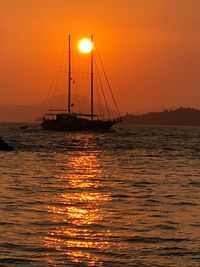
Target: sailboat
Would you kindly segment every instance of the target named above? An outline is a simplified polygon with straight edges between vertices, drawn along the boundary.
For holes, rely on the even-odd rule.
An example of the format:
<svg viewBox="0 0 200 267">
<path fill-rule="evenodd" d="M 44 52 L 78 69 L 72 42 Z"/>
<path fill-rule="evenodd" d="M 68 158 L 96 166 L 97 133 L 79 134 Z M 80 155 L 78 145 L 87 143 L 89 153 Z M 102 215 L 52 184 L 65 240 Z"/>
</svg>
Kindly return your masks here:
<svg viewBox="0 0 200 267">
<path fill-rule="evenodd" d="M 73 104 L 71 102 L 71 84 L 72 80 L 71 59 L 71 37 L 69 34 L 68 41 L 68 104 L 66 110 L 52 110 L 48 113 L 44 114 L 41 125 L 44 130 L 57 131 L 106 131 L 111 129 L 111 127 L 121 121 L 119 110 L 116 104 L 115 99 L 114 101 L 117 108 L 118 114 L 118 118 L 112 119 L 113 118 L 105 119 L 99 118 L 98 115 L 94 114 L 94 59 L 93 50 L 91 50 L 91 71 L 90 76 L 91 74 L 90 81 L 90 114 L 84 113 L 76 113 L 72 112 L 71 108 Z M 91 42 L 93 45 L 93 36 L 91 36 Z"/>
</svg>

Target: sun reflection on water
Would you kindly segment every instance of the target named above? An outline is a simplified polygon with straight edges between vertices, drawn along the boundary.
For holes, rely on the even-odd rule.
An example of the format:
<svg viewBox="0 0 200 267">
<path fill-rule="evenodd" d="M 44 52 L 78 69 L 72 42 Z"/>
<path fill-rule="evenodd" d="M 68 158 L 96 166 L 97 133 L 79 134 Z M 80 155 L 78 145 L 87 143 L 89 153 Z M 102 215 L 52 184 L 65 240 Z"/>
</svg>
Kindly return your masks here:
<svg viewBox="0 0 200 267">
<path fill-rule="evenodd" d="M 104 219 L 102 205 L 110 200 L 109 194 L 101 192 L 102 182 L 102 173 L 98 159 L 98 155 L 94 154 L 78 153 L 75 155 L 73 154 L 64 159 L 63 158 L 55 159 L 58 161 L 63 173 L 55 177 L 59 184 L 58 189 L 62 189 L 60 193 L 54 194 L 51 198 L 51 203 L 48 207 L 49 214 L 51 215 L 51 221 L 55 224 L 55 228 L 50 230 L 45 238 L 45 243 L 46 247 L 53 248 L 64 256 L 66 262 L 69 261 L 76 263 L 85 264 L 88 266 L 95 266 L 100 260 L 97 252 L 107 250 L 109 246 L 108 238 L 111 233 L 103 227 L 99 227 Z"/>
</svg>

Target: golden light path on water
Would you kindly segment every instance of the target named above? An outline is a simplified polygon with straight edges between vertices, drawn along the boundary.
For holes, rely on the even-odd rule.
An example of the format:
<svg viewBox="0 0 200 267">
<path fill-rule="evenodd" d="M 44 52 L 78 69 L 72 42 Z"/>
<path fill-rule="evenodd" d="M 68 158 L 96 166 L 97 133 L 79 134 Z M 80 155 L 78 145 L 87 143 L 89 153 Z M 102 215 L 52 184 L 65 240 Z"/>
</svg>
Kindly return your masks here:
<svg viewBox="0 0 200 267">
<path fill-rule="evenodd" d="M 200 175 L 199 163 L 200 153 L 200 128 L 164 127 L 134 127 L 129 131 L 120 130 L 112 133 L 50 133 L 43 132 L 34 125 L 29 126 L 31 130 L 19 130 L 21 124 L 1 124 L 0 130 L 3 136 L 7 136 L 10 143 L 17 146 L 13 153 L 0 153 L 0 184 L 1 192 L 0 215 L 1 219 L 0 258 L 0 266 L 10 267 L 15 266 L 60 266 L 81 267 L 94 266 L 108 267 L 159 266 L 199 266 L 199 248 L 200 240 L 199 231 L 200 197 L 199 193 L 200 183 L 199 179 Z"/>
<path fill-rule="evenodd" d="M 98 227 L 91 227 L 91 225 L 98 225 L 98 223 L 104 220 L 104 215 L 101 206 L 110 199 L 109 195 L 101 192 L 97 189 L 102 186 L 101 181 L 102 172 L 98 160 L 97 155 L 93 154 L 78 153 L 78 154 L 67 157 L 66 162 L 61 166 L 65 168 L 62 174 L 57 177 L 59 185 L 62 185 L 61 189 L 67 189 L 68 193 L 60 193 L 53 196 L 51 200 L 52 204 L 48 206 L 48 210 L 52 217 L 51 219 L 55 225 L 61 225 L 51 230 L 45 238 L 45 247 L 53 248 L 60 252 L 65 259 L 77 263 L 87 263 L 88 266 L 95 266 L 95 263 L 99 261 L 99 257 L 93 252 L 97 249 L 103 251 L 108 249 L 109 245 L 105 237 L 110 235 L 110 231 L 98 229 Z M 59 162 L 59 157 L 56 159 L 59 165 L 64 163 Z"/>
</svg>

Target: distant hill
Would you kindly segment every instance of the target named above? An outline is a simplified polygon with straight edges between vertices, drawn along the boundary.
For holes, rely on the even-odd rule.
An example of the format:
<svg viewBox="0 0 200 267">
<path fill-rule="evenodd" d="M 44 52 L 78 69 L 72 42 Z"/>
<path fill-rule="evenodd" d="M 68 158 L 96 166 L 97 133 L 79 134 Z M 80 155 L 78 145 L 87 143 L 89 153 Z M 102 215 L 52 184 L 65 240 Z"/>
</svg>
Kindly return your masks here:
<svg viewBox="0 0 200 267">
<path fill-rule="evenodd" d="M 161 125 L 182 126 L 200 126 L 200 110 L 192 108 L 188 108 L 180 107 L 180 108 L 173 110 L 165 110 L 162 112 L 150 112 L 145 114 L 139 115 L 127 115 L 123 117 L 123 123 L 127 124 L 140 125 Z"/>
<path fill-rule="evenodd" d="M 55 109 L 64 109 L 66 106 L 66 96 L 60 95 L 56 96 L 54 96 L 46 99 L 46 100 L 39 103 L 34 104 L 30 105 L 0 105 L 0 122 L 32 122 L 37 120 L 39 121 L 41 117 L 42 119 L 43 114 L 48 112 L 50 108 Z M 72 108 L 72 111 L 77 112 L 89 113 L 89 106 L 90 100 L 85 97 L 81 96 L 80 96 L 78 100 L 79 101 L 75 101 L 76 105 Z M 94 106 L 97 107 L 99 106 L 99 102 L 94 102 Z M 76 102 L 79 102 L 79 106 L 81 107 L 81 111 L 80 109 L 78 110 L 78 103 Z M 96 110 L 94 110 L 95 113 L 98 114 L 100 113 Z M 113 111 L 111 110 L 110 109 L 111 114 L 115 115 Z M 105 112 L 105 107 L 103 107 L 103 108 Z"/>
<path fill-rule="evenodd" d="M 34 120 L 43 116 L 41 115 L 47 111 L 47 103 L 43 102 L 32 105 L 5 105 L 0 106 L 0 122 L 31 122 L 36 121 Z"/>
</svg>

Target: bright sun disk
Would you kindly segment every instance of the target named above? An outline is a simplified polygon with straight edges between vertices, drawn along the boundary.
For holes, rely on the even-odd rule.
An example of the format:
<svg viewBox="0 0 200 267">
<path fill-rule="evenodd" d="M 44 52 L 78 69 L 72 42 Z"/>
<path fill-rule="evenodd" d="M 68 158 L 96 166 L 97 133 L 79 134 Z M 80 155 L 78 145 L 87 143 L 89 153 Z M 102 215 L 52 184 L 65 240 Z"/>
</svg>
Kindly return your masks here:
<svg viewBox="0 0 200 267">
<path fill-rule="evenodd" d="M 79 50 L 83 53 L 89 53 L 91 52 L 93 48 L 93 44 L 90 39 L 85 38 L 81 40 L 78 45 Z"/>
</svg>

